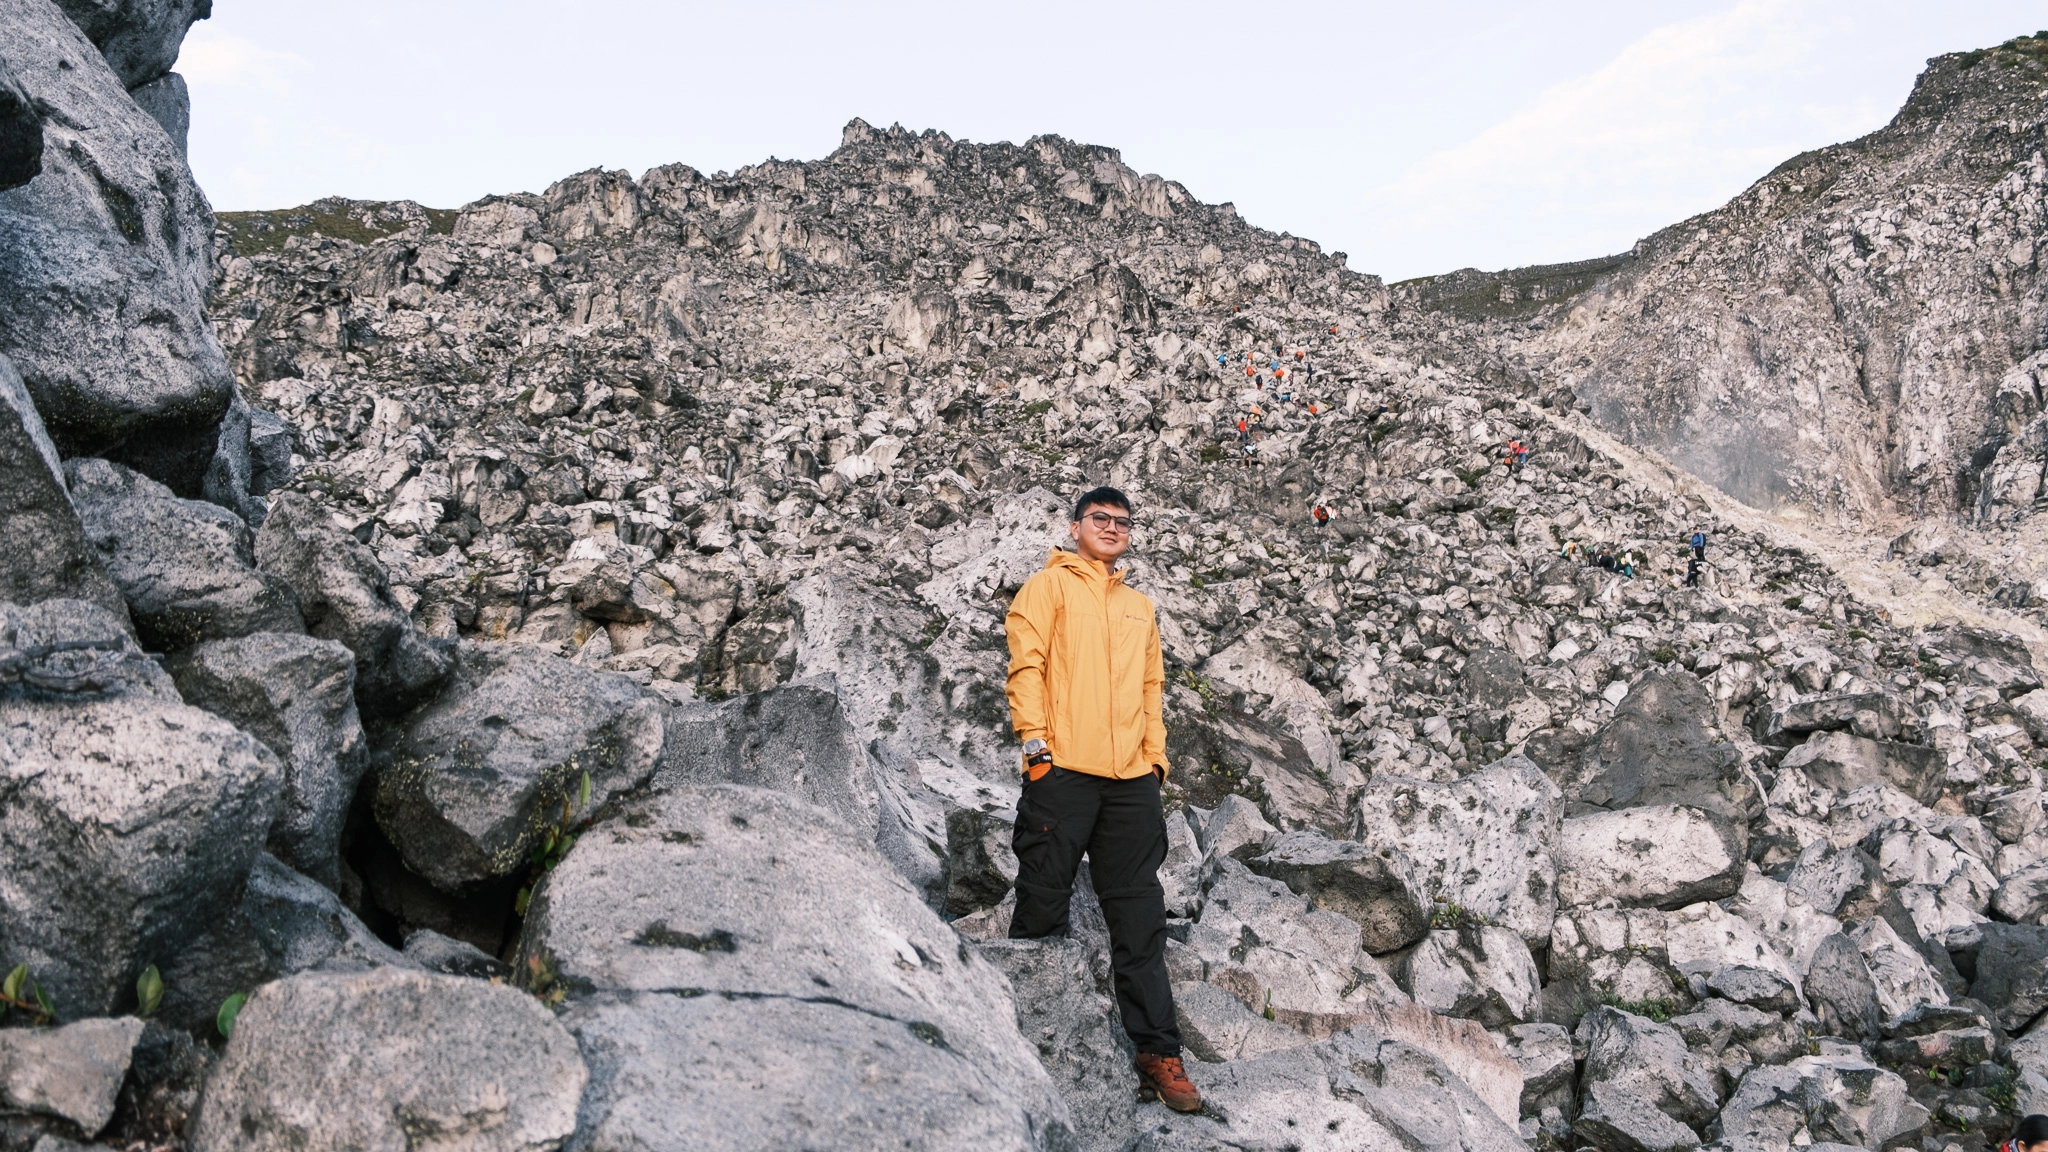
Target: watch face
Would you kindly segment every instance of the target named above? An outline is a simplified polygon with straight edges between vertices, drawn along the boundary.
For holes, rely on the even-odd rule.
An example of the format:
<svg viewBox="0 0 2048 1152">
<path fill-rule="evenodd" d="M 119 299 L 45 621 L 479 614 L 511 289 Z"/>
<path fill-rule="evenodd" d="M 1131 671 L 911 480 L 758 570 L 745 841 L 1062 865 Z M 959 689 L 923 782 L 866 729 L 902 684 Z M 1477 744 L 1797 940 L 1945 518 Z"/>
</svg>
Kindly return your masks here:
<svg viewBox="0 0 2048 1152">
<path fill-rule="evenodd" d="M 1024 745 L 1024 749 L 1027 754 L 1034 755 L 1042 751 L 1046 748 L 1045 740 L 1033 738 Z"/>
</svg>

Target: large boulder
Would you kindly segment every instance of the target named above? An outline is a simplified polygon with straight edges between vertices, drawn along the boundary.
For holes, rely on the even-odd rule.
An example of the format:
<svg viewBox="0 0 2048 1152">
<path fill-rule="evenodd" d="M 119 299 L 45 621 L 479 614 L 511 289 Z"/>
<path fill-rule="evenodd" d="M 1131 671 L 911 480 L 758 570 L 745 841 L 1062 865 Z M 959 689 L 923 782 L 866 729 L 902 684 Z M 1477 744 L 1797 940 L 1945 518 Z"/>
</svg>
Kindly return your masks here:
<svg viewBox="0 0 2048 1152">
<path fill-rule="evenodd" d="M 1719 1100 L 1710 1067 L 1692 1051 L 1676 1028 L 1613 1008 L 1602 1007 L 1587 1013 L 1578 1026 L 1575 1039 L 1586 1052 L 1582 1082 L 1587 1087 L 1604 1084 L 1624 1092 L 1685 1125 L 1703 1124 L 1717 1113 Z"/>
<path fill-rule="evenodd" d="M 391 716 L 418 702 L 446 676 L 453 660 L 447 648 L 422 634 L 392 594 L 387 575 L 371 553 L 309 499 L 297 493 L 280 493 L 255 539 L 255 560 L 262 571 L 284 578 L 296 595 L 308 634 L 340 642 L 356 655 L 358 702 L 367 717 Z"/>
<path fill-rule="evenodd" d="M 740 696 L 714 706 L 677 709 L 669 715 L 667 744 L 654 782 L 659 786 L 728 783 L 776 789 L 831 811 L 849 825 L 873 837 L 879 828 L 880 804 L 863 745 L 848 723 L 832 676 L 822 676 Z"/>
<path fill-rule="evenodd" d="M 681 1130 L 712 1132 L 710 1147 L 800 1147 L 820 1125 L 847 1124 L 843 1147 L 1038 1147 L 1069 1127 L 1066 1112 L 1031 1048 L 1016 1031 L 1011 997 L 1001 973 L 945 926 L 864 836 L 822 810 L 774 791 L 718 785 L 677 788 L 619 802 L 546 877 L 533 898 L 520 943 L 521 971 L 589 998 L 571 1013 L 595 1072 L 579 1145 L 679 1147 Z M 888 1132 L 870 1127 L 862 1116 L 891 1118 Z M 735 1096 L 728 1084 L 736 1073 L 749 1090 Z"/>
<path fill-rule="evenodd" d="M 257 855 L 239 906 L 203 936 L 160 967 L 166 990 L 157 1019 L 200 1034 L 211 1028 L 220 1005 L 229 996 L 302 971 L 360 971 L 382 966 L 425 967 L 381 941 L 327 888 L 288 867 L 266 852 Z"/>
<path fill-rule="evenodd" d="M 1477 1020 L 1490 1029 L 1534 1020 L 1540 1011 L 1540 977 L 1528 945 L 1513 931 L 1492 925 L 1433 930 L 1396 962 L 1392 971 L 1398 983 L 1421 1005 L 1443 1015 Z"/>
<path fill-rule="evenodd" d="M 0 889 L 0 955 L 28 965 L 64 1017 L 104 1014 L 132 1002 L 135 977 L 149 964 L 166 962 L 233 910 L 275 811 L 281 773 L 275 757 L 256 739 L 201 709 L 133 695 L 115 698 L 0 698 L 0 857 L 10 862 Z"/>
<path fill-rule="evenodd" d="M 551 826 L 600 806 L 610 797 L 643 783 L 653 774 L 664 744 L 664 704 L 624 676 L 595 672 L 533 648 L 517 645 L 464 643 L 445 687 L 434 701 L 408 716 L 381 754 L 373 806 L 378 823 L 411 870 L 445 891 L 508 875 L 520 868 Z M 587 799 L 580 794 L 586 777 L 591 787 Z"/>
<path fill-rule="evenodd" d="M 183 39 L 192 23 L 211 16 L 212 0 L 57 0 L 57 6 L 85 33 L 126 87 L 132 90 L 165 76 L 176 62 Z"/>
<path fill-rule="evenodd" d="M 1940 750 L 1930 747 L 1868 738 L 1834 730 L 1815 735 L 1785 755 L 1780 767 L 1799 769 L 1812 783 L 1842 793 L 1875 784 L 1887 784 L 1927 805 L 1938 799 L 1945 783 L 1946 759 Z"/>
<path fill-rule="evenodd" d="M 1823 939 L 1814 954 L 1803 981 L 1803 991 L 1823 1032 L 1859 1040 L 1876 1038 L 1882 1015 L 1875 982 L 1854 941 L 1844 934 L 1836 933 Z"/>
<path fill-rule="evenodd" d="M 1428 896 L 1414 878 L 1412 864 L 1403 853 L 1387 845 L 1375 850 L 1354 841 L 1332 840 L 1306 829 L 1280 835 L 1263 854 L 1246 861 L 1252 872 L 1283 882 L 1295 893 L 1306 898 L 1313 907 L 1345 915 L 1361 927 L 1366 951 L 1376 954 L 1390 952 L 1413 942 L 1428 930 L 1432 906 Z"/>
<path fill-rule="evenodd" d="M 355 659 L 340 643 L 297 634 L 259 633 L 247 637 L 199 644 L 166 663 L 185 701 L 225 718 L 263 742 L 278 758 L 284 770 L 281 802 L 267 845 L 280 860 L 331 888 L 340 888 L 339 850 L 342 827 L 367 763 L 367 751 L 354 697 Z"/>
<path fill-rule="evenodd" d="M 172 139 L 129 95 L 125 83 L 91 40 L 54 5 L 40 0 L 7 0 L 0 16 L 9 33 L 0 44 L 0 65 L 47 110 L 41 175 L 0 196 L 0 305 L 0 352 L 13 358 L 59 450 L 66 455 L 107 455 L 121 459 L 187 497 L 198 496 L 216 448 L 219 423 L 232 401 L 235 384 L 204 308 L 211 282 L 212 213 Z M 175 56 L 174 20 L 131 23 L 133 36 L 109 25 L 108 43 L 140 80 L 154 79 L 169 62 L 147 42 L 167 40 Z M 80 2 L 80 7 L 118 14 L 129 6 Z"/>
<path fill-rule="evenodd" d="M 1451 783 L 1437 783 L 1385 774 L 1375 775 L 1356 800 L 1351 836 L 1374 850 L 1393 848 L 1411 860 L 1416 882 L 1434 897 L 1488 922 L 1513 929 L 1533 944 L 1547 940 L 1557 904 L 1556 873 L 1552 857 L 1563 813 L 1563 795 L 1532 760 L 1515 754 Z"/>
<path fill-rule="evenodd" d="M 209 502 L 181 499 L 162 484 L 116 463 L 89 458 L 69 461 L 65 469 L 73 500 L 90 542 L 125 599 L 139 636 L 152 650 L 175 651 L 203 641 L 238 637 L 257 632 L 302 632 L 304 627 L 292 588 L 282 578 L 256 570 L 252 538 L 246 523 L 233 512 Z"/>
<path fill-rule="evenodd" d="M 295 1148 L 310 1152 L 402 1152 L 426 1147 L 464 1152 L 546 1152 L 559 1147 L 576 1127 L 579 1102 L 589 1078 L 575 1040 L 538 999 L 507 985 L 387 967 L 359 973 L 306 973 L 257 988 L 241 1011 L 220 1063 L 208 1080 L 190 1138 L 194 1152 Z"/>
<path fill-rule="evenodd" d="M 1676 670 L 1649 672 L 1636 682 L 1616 708 L 1614 719 L 1587 743 L 1583 761 L 1565 787 L 1575 804 L 1608 809 L 1674 804 L 1702 807 L 1735 818 L 1755 799 L 1739 771 L 1739 756 L 1733 747 L 1710 736 L 1715 711 L 1712 692 L 1688 671 Z"/>
<path fill-rule="evenodd" d="M 11 360 L 0 354 L 0 558 L 0 601 L 25 604 L 58 597 L 93 601 L 127 621 L 126 605 L 89 542 L 70 497 L 57 453 Z"/>
<path fill-rule="evenodd" d="M 1563 821 L 1556 854 L 1558 899 L 1565 906 L 1587 906 L 1610 898 L 1624 905 L 1644 905 L 1668 909 L 1734 895 L 1741 888 L 1747 867 L 1745 827 L 1698 808 L 1672 804 L 1591 813 Z"/>
<path fill-rule="evenodd" d="M 1976 977 L 1970 987 L 1970 996 L 1990 1008 L 1997 1018 L 1997 1023 L 2010 1034 L 2020 1032 L 2048 1006 L 2048 969 L 2040 962 L 2048 953 L 2048 926 L 1988 923 L 1981 926 L 1982 942 L 1976 954 Z"/>
<path fill-rule="evenodd" d="M 124 616 L 95 603 L 61 598 L 44 600 L 25 607 L 0 601 L 0 649 L 8 666 L 0 683 L 0 692 L 10 688 L 57 697 L 140 696 L 174 704 L 183 702 L 168 674 L 138 646 Z"/>
<path fill-rule="evenodd" d="M 1782 1066 L 1753 1068 L 1743 1079 L 1708 1132 L 1731 1147 L 1784 1147 L 1811 1142 L 1839 1144 L 1878 1150 L 1922 1128 L 1929 1112 L 1909 1096 L 1905 1080 L 1854 1055 L 1805 1056 Z"/>
</svg>

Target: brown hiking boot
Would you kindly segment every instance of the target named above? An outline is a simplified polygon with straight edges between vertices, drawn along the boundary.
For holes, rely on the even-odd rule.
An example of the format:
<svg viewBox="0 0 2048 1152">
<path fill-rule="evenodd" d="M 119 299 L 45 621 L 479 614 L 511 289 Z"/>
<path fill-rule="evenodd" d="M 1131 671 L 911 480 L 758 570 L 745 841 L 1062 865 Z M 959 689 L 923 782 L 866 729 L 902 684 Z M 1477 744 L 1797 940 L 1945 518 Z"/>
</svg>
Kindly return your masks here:
<svg viewBox="0 0 2048 1152">
<path fill-rule="evenodd" d="M 1155 1096 L 1173 1110 L 1185 1113 L 1200 1111 L 1203 1099 L 1194 1084 L 1187 1078 L 1181 1058 L 1141 1053 L 1136 1058 L 1135 1066 L 1140 1078 L 1140 1097 L 1149 1101 Z"/>
</svg>

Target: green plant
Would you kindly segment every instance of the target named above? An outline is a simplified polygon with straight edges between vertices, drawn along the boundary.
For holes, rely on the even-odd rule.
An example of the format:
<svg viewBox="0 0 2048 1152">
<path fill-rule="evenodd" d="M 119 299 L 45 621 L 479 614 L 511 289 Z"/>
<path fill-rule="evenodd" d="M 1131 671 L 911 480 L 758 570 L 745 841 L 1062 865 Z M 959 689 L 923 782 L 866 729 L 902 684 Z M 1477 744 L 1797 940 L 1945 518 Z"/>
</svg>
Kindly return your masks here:
<svg viewBox="0 0 2048 1152">
<path fill-rule="evenodd" d="M 581 773 L 575 797 L 565 794 L 562 799 L 562 816 L 558 822 L 549 826 L 530 854 L 528 883 L 519 889 L 514 902 L 514 913 L 524 917 L 530 902 L 533 887 L 567 855 L 576 842 L 577 833 L 589 825 L 588 810 L 592 789 L 591 779 L 587 770 Z M 583 813 L 583 819 L 577 820 L 578 812 Z"/>
<path fill-rule="evenodd" d="M 55 1017 L 54 1007 L 46 994 L 31 976 L 26 962 L 13 968 L 0 984 L 0 1020 L 11 1010 L 25 1013 L 32 1024 L 39 1026 L 51 1023 Z"/>
<path fill-rule="evenodd" d="M 223 1038 L 230 1038 L 238 1017 L 248 998 L 248 992 L 235 992 L 225 999 L 216 1014 L 216 1026 L 219 1033 Z"/>
<path fill-rule="evenodd" d="M 1612 993 L 1602 993 L 1594 997 L 1598 1003 L 1635 1015 L 1641 1016 L 1658 1023 L 1667 1022 L 1674 1014 L 1677 1006 L 1673 1001 L 1660 998 L 1652 998 L 1630 1001 L 1624 1000 Z"/>
<path fill-rule="evenodd" d="M 1266 1020 L 1273 1021 L 1277 1018 L 1272 1003 L 1272 992 L 1270 988 L 1265 991 L 1265 1001 L 1262 1014 Z"/>
<path fill-rule="evenodd" d="M 1023 414 L 1028 417 L 1040 417 L 1053 408 L 1053 402 L 1049 400 L 1041 400 L 1027 404 L 1023 410 Z"/>
<path fill-rule="evenodd" d="M 1654 650 L 1649 654 L 1652 659 L 1660 663 L 1668 665 L 1677 659 L 1677 651 L 1669 645 L 1663 645 Z"/>
<path fill-rule="evenodd" d="M 551 958 L 544 951 L 528 957 L 523 975 L 526 990 L 544 1003 L 551 1006 L 559 1004 L 566 998 L 566 989 L 561 985 L 559 977 Z"/>
<path fill-rule="evenodd" d="M 156 965 L 149 965 L 138 977 L 136 987 L 138 1007 L 137 1015 L 145 1019 L 153 1016 L 160 1006 L 164 992 L 164 983 Z"/>
<path fill-rule="evenodd" d="M 1795 595 L 1784 599 L 1783 606 L 1788 609 L 1796 610 L 1800 608 L 1803 602 L 1803 596 Z"/>
<path fill-rule="evenodd" d="M 1208 464 L 1218 463 L 1224 459 L 1226 454 L 1226 448 L 1220 443 L 1211 443 L 1206 445 L 1200 450 L 1199 457 L 1201 463 Z"/>
</svg>

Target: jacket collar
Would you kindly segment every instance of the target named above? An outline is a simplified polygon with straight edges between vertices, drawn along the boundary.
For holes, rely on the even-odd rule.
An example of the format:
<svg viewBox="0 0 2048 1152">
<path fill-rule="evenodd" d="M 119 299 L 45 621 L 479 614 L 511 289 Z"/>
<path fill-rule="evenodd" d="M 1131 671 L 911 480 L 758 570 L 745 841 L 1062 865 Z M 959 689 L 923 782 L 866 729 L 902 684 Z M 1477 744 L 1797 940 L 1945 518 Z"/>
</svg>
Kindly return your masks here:
<svg viewBox="0 0 2048 1152">
<path fill-rule="evenodd" d="M 1124 583 L 1128 568 L 1119 568 L 1105 577 L 1101 567 L 1084 559 L 1076 553 L 1055 547 L 1051 550 L 1046 563 L 1046 569 L 1061 568 L 1071 571 L 1096 584 L 1103 584 L 1112 589 Z"/>
</svg>

